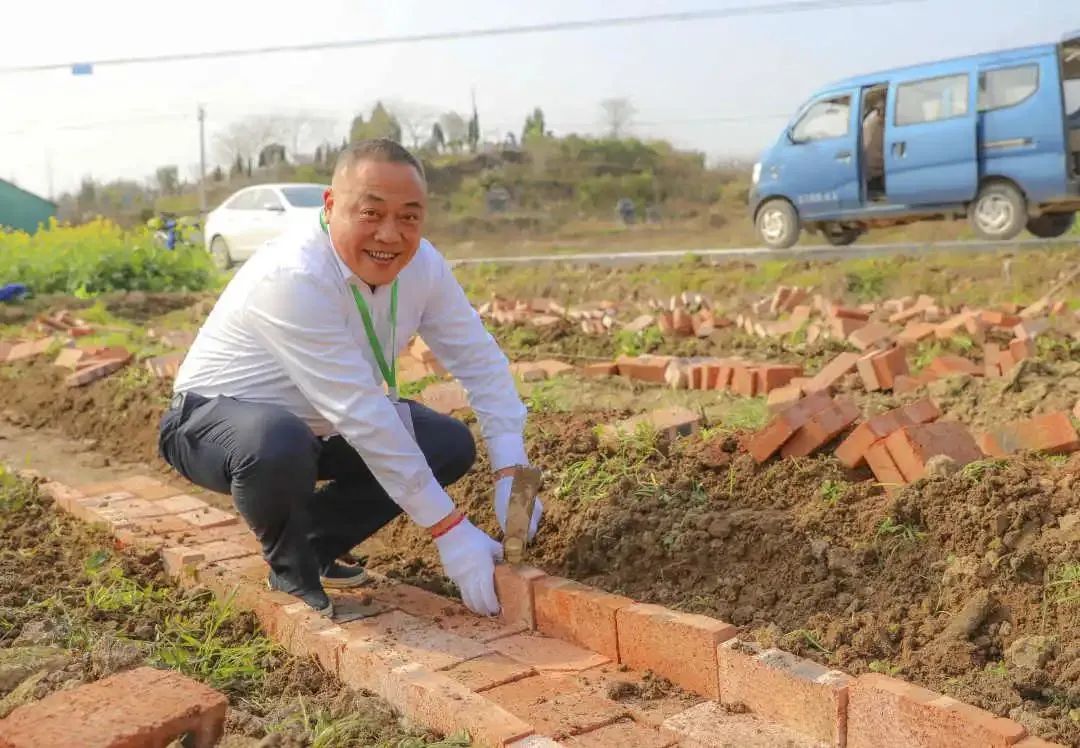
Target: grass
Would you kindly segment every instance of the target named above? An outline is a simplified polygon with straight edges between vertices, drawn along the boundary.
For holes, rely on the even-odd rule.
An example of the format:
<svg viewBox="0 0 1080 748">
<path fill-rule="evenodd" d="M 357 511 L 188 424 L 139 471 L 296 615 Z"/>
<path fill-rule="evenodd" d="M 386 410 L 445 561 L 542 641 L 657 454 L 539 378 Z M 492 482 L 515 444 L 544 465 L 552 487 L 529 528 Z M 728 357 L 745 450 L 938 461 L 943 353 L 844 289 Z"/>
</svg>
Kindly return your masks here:
<svg viewBox="0 0 1080 748">
<path fill-rule="evenodd" d="M 1072 605 L 1080 603 L 1080 563 L 1073 562 L 1061 566 L 1053 574 L 1047 584 L 1049 602 L 1059 605 Z"/>
<path fill-rule="evenodd" d="M 883 674 L 895 677 L 901 673 L 903 669 L 902 665 L 894 664 L 884 660 L 874 660 L 868 663 L 868 669 L 872 672 Z"/>
<path fill-rule="evenodd" d="M 309 708 L 307 701 L 301 696 L 298 700 L 300 710 L 277 723 L 270 725 L 266 731 L 271 735 L 285 733 L 295 736 L 299 732 L 305 745 L 309 748 L 348 748 L 352 746 L 371 746 L 375 748 L 469 748 L 472 744 L 468 735 L 463 730 L 435 743 L 419 737 L 406 737 L 392 742 L 378 739 L 383 727 L 380 717 L 363 713 L 337 714 L 324 707 Z"/>
<path fill-rule="evenodd" d="M 846 496 L 849 489 L 849 484 L 843 481 L 839 481 L 831 479 L 827 479 L 821 485 L 819 489 L 819 494 L 823 502 L 830 507 L 834 507 Z"/>
<path fill-rule="evenodd" d="M 562 472 L 555 490 L 556 497 L 586 506 L 610 497 L 612 489 L 621 485 L 625 478 L 637 487 L 648 481 L 648 476 L 642 476 L 643 469 L 651 458 L 661 455 L 656 446 L 657 434 L 646 425 L 642 423 L 635 432 L 618 435 L 613 444 L 613 453 L 609 457 L 599 453 L 591 454 L 579 461 L 572 463 Z"/>
<path fill-rule="evenodd" d="M 1007 461 L 1002 459 L 984 459 L 974 461 L 963 466 L 960 471 L 960 475 L 969 480 L 974 481 L 981 480 L 984 475 L 988 472 L 1002 468 L 1007 464 Z"/>
<path fill-rule="evenodd" d="M 876 536 L 887 541 L 893 541 L 900 544 L 913 544 L 924 539 L 925 533 L 912 524 L 898 522 L 891 516 L 886 518 L 877 526 Z"/>
</svg>

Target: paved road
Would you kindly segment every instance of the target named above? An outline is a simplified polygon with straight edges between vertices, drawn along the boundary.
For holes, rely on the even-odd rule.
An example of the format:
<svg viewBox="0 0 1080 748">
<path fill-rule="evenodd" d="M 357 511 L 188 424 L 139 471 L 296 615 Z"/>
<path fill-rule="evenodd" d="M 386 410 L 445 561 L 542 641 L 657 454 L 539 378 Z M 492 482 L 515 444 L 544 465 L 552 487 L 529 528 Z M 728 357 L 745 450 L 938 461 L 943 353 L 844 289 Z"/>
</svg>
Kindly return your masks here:
<svg viewBox="0 0 1080 748">
<path fill-rule="evenodd" d="M 559 254 L 450 259 L 451 265 L 502 264 L 596 263 L 601 264 L 638 263 L 676 261 L 692 254 L 707 258 L 715 262 L 743 260 L 778 259 L 797 259 L 818 260 L 878 256 L 902 253 L 933 251 L 962 252 L 1011 252 L 1031 250 L 1077 249 L 1080 245 L 1080 239 L 1070 238 L 1053 240 L 1027 239 L 1006 242 L 954 241 L 931 243 L 858 244 L 847 247 L 834 247 L 830 245 L 818 245 L 782 250 L 772 250 L 764 248 L 707 248 L 697 249 Z"/>
</svg>

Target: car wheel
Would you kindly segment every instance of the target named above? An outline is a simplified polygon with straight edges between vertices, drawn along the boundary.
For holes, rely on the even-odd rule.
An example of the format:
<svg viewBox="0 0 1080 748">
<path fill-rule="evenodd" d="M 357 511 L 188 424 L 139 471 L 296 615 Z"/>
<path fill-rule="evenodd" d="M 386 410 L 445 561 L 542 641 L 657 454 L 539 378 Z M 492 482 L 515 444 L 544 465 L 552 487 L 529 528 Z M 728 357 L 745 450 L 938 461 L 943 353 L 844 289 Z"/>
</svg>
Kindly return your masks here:
<svg viewBox="0 0 1080 748">
<path fill-rule="evenodd" d="M 785 200 L 775 199 L 766 203 L 759 209 L 755 222 L 756 230 L 761 241 L 768 247 L 772 249 L 785 249 L 794 245 L 798 240 L 801 229 L 798 216 L 793 206 Z"/>
<path fill-rule="evenodd" d="M 234 264 L 226 241 L 222 236 L 215 236 L 211 242 L 210 253 L 215 266 L 220 270 L 225 271 L 229 270 Z"/>
<path fill-rule="evenodd" d="M 1057 238 L 1068 232 L 1076 222 L 1076 213 L 1071 211 L 1066 213 L 1051 213 L 1031 218 L 1027 224 L 1027 230 L 1036 237 L 1043 238 Z"/>
<path fill-rule="evenodd" d="M 859 228 L 842 226 L 837 224 L 828 224 L 823 228 L 822 233 L 827 243 L 833 246 L 848 246 L 855 242 L 862 233 Z"/>
<path fill-rule="evenodd" d="M 992 182 L 983 187 L 970 207 L 969 215 L 972 226 L 979 237 L 989 240 L 1009 240 L 1015 238 L 1023 229 L 1027 221 L 1026 201 L 1022 193 L 1012 184 L 1005 182 Z"/>
</svg>

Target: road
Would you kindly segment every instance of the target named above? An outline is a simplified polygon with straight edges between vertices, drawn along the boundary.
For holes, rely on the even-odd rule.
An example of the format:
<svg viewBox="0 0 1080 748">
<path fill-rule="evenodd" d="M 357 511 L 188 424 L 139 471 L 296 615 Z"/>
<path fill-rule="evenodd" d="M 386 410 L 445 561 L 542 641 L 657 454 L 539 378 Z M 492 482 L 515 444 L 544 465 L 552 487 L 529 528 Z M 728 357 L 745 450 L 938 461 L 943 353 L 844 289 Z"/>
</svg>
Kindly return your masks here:
<svg viewBox="0 0 1080 748">
<path fill-rule="evenodd" d="M 908 243 L 868 244 L 839 247 L 820 245 L 793 248 L 786 250 L 774 250 L 758 247 L 734 248 L 713 248 L 668 250 L 534 255 L 473 258 L 450 258 L 449 262 L 454 266 L 485 264 L 510 265 L 585 263 L 611 264 L 677 261 L 689 255 L 697 255 L 715 262 L 746 260 L 777 259 L 794 260 L 823 260 L 878 256 L 925 251 L 968 252 L 1011 252 L 1042 249 L 1074 249 L 1080 247 L 1080 238 L 1048 239 L 1028 239 L 998 242 L 972 241 L 953 241 L 933 243 Z"/>
</svg>

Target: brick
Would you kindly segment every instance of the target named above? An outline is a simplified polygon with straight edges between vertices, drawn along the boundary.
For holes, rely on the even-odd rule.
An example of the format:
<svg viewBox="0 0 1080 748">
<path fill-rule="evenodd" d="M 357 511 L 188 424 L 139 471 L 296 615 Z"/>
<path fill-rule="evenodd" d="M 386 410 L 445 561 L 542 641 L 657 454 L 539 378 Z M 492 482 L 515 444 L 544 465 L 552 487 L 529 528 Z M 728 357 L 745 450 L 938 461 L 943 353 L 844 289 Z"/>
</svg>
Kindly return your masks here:
<svg viewBox="0 0 1080 748">
<path fill-rule="evenodd" d="M 636 604 L 617 611 L 617 619 L 620 662 L 634 668 L 651 670 L 685 689 L 710 698 L 717 698 L 719 694 L 716 663 L 716 645 L 736 635 L 736 628 L 730 624 L 706 616 L 676 612 L 658 605 Z"/>
<path fill-rule="evenodd" d="M 904 486 L 907 482 L 885 444 L 884 440 L 879 440 L 871 445 L 865 452 L 865 460 L 873 473 L 877 483 L 890 493 Z"/>
<path fill-rule="evenodd" d="M 1010 314 L 1000 311 L 988 310 L 984 310 L 979 315 L 982 322 L 989 326 L 1002 328 L 1011 329 L 1022 322 L 1021 318 L 1014 314 Z"/>
<path fill-rule="evenodd" d="M 478 692 L 516 681 L 536 674 L 535 669 L 512 659 L 500 653 L 492 652 L 460 663 L 445 671 L 446 675 L 473 691 Z"/>
<path fill-rule="evenodd" d="M 590 378 L 600 378 L 614 376 L 619 373 L 619 367 L 614 363 L 591 363 L 584 366 L 581 371 L 583 376 Z"/>
<path fill-rule="evenodd" d="M 751 713 L 732 713 L 716 702 L 708 701 L 686 710 L 665 720 L 663 730 L 678 741 L 678 745 L 690 748 L 787 748 L 821 748 L 820 742 L 776 723 L 765 720 Z"/>
<path fill-rule="evenodd" d="M 80 368 L 65 378 L 65 384 L 69 387 L 77 387 L 86 385 L 110 375 L 127 365 L 128 360 L 122 359 L 108 359 Z"/>
<path fill-rule="evenodd" d="M 734 393 L 744 397 L 753 397 L 757 395 L 758 380 L 755 367 L 747 366 L 738 366 L 733 368 L 732 380 L 730 389 Z"/>
<path fill-rule="evenodd" d="M 693 335 L 699 338 L 705 338 L 710 336 L 716 329 L 714 313 L 709 309 L 703 309 L 691 315 L 691 330 Z"/>
<path fill-rule="evenodd" d="M 565 748 L 565 744 L 545 736 L 531 735 L 520 740 L 507 744 L 507 748 Z"/>
<path fill-rule="evenodd" d="M 160 516 L 166 513 L 158 507 L 158 503 L 138 498 L 132 498 L 127 500 L 111 501 L 107 504 L 107 508 L 117 513 L 126 520 L 132 520 L 138 518 L 146 518 Z"/>
<path fill-rule="evenodd" d="M 790 406 L 799 400 L 803 396 L 802 385 L 790 383 L 789 384 L 771 391 L 767 397 L 767 404 L 771 413 L 776 413 Z"/>
<path fill-rule="evenodd" d="M 935 329 L 935 336 L 940 340 L 949 340 L 963 334 L 969 335 L 973 340 L 982 340 L 985 325 L 976 313 L 966 312 L 952 317 L 945 322 L 937 325 Z"/>
<path fill-rule="evenodd" d="M 602 426 L 599 435 L 600 441 L 606 443 L 617 442 L 620 436 L 633 436 L 639 427 L 643 425 L 656 432 L 658 438 L 662 441 L 672 441 L 679 436 L 687 436 L 698 432 L 702 418 L 700 414 L 681 407 L 676 406 L 656 410 L 620 421 L 615 424 Z"/>
<path fill-rule="evenodd" d="M 416 617 L 430 619 L 442 629 L 476 641 L 486 642 L 528 630 L 524 624 L 506 626 L 495 620 L 478 616 L 472 613 L 462 604 L 428 591 L 406 584 L 389 584 L 364 589 L 373 599 Z"/>
<path fill-rule="evenodd" d="M 201 510 L 209 506 L 207 503 L 193 496 L 184 494 L 161 499 L 152 503 L 160 510 L 162 514 L 178 514 Z"/>
<path fill-rule="evenodd" d="M 868 325 L 869 323 L 864 321 L 848 318 L 831 318 L 829 321 L 829 328 L 835 338 L 847 339 L 852 335 Z"/>
<path fill-rule="evenodd" d="M 807 394 L 828 391 L 843 377 L 855 370 L 860 355 L 853 353 L 841 353 L 828 364 L 804 386 L 804 390 Z"/>
<path fill-rule="evenodd" d="M 1080 436 L 1072 424 L 1068 412 L 1058 411 L 1003 425 L 979 435 L 978 440 L 979 447 L 988 455 L 999 458 L 1023 451 L 1040 451 L 1049 454 L 1067 454 L 1080 449 Z"/>
<path fill-rule="evenodd" d="M 161 553 L 166 574 L 171 578 L 176 578 L 185 574 L 187 569 L 192 568 L 205 561 L 205 556 L 201 551 L 182 546 L 165 547 Z"/>
<path fill-rule="evenodd" d="M 69 513 L 73 513 L 72 507 L 74 503 L 81 499 L 87 498 L 81 490 L 71 487 L 65 484 L 53 481 L 49 481 L 40 485 L 39 490 L 46 495 L 50 496 L 56 504 L 60 508 Z"/>
<path fill-rule="evenodd" d="M 638 381 L 664 385 L 665 381 L 664 375 L 672 358 L 664 356 L 620 356 L 616 361 L 620 375 Z"/>
<path fill-rule="evenodd" d="M 175 379 L 186 355 L 184 352 L 176 352 L 155 357 L 148 359 L 145 363 L 146 368 L 158 379 L 167 380 Z"/>
<path fill-rule="evenodd" d="M 546 380 L 549 377 L 547 371 L 543 368 L 532 362 L 520 362 L 512 363 L 509 368 L 512 374 L 523 382 L 527 383 Z"/>
<path fill-rule="evenodd" d="M 861 413 L 851 400 L 837 399 L 830 407 L 816 414 L 791 437 L 781 448 L 781 456 L 786 457 L 806 457 L 832 441 L 855 422 Z"/>
<path fill-rule="evenodd" d="M 806 396 L 778 414 L 764 428 L 753 435 L 747 443 L 747 450 L 759 465 L 777 452 L 793 435 L 815 415 L 832 405 L 832 400 L 824 391 Z"/>
<path fill-rule="evenodd" d="M 677 307 L 673 312 L 673 317 L 672 321 L 675 333 L 682 335 L 689 335 L 693 333 L 693 322 L 691 314 L 683 307 Z"/>
<path fill-rule="evenodd" d="M 629 719 L 622 719 L 609 725 L 567 739 L 565 744 L 569 748 L 624 748 L 630 746 L 634 748 L 665 748 L 676 745 L 677 740 L 669 734 L 663 734 L 655 728 L 639 724 Z"/>
<path fill-rule="evenodd" d="M 1033 339 L 1046 330 L 1049 326 L 1049 320 L 1044 318 L 1027 320 L 1022 322 L 1013 327 L 1014 336 L 1018 339 L 1025 340 L 1029 340 Z"/>
<path fill-rule="evenodd" d="M 54 362 L 54 366 L 75 370 L 79 362 L 85 355 L 85 350 L 77 348 L 63 348 L 60 352 Z"/>
<path fill-rule="evenodd" d="M 532 667 L 541 672 L 576 672 L 608 663 L 609 659 L 603 656 L 562 640 L 534 634 L 524 633 L 489 642 L 491 649 Z"/>
<path fill-rule="evenodd" d="M 803 371 L 801 366 L 781 365 L 767 365 L 756 368 L 757 383 L 756 384 L 757 394 L 767 395 L 773 390 L 787 385 L 793 378 L 801 376 Z"/>
<path fill-rule="evenodd" d="M 929 423 L 937 420 L 941 416 L 941 412 L 937 405 L 929 398 L 923 398 L 903 406 L 900 410 L 910 423 L 917 424 Z"/>
<path fill-rule="evenodd" d="M 254 537 L 250 537 L 247 542 L 243 542 L 239 539 L 235 540 L 216 540 L 196 546 L 199 552 L 205 556 L 205 562 L 214 563 L 256 554 L 260 551 L 259 543 Z"/>
<path fill-rule="evenodd" d="M 852 469 L 857 467 L 865 462 L 867 450 L 876 442 L 909 423 L 902 409 L 895 409 L 872 417 L 857 426 L 852 432 L 838 447 L 834 453 L 837 458 L 845 467 Z"/>
<path fill-rule="evenodd" d="M 848 307 L 838 306 L 834 306 L 830 311 L 830 316 L 834 318 L 840 318 L 861 321 L 869 321 L 870 314 L 861 310 Z"/>
<path fill-rule="evenodd" d="M 535 617 L 533 585 L 537 580 L 546 576 L 543 572 L 532 567 L 506 564 L 497 564 L 495 568 L 495 589 L 501 607 L 500 620 L 505 624 L 523 624 L 530 630 L 535 630 L 536 626 Z"/>
<path fill-rule="evenodd" d="M 629 598 L 608 593 L 572 581 L 554 577 L 546 577 L 536 581 L 533 586 L 536 624 L 539 631 L 547 635 L 575 643 L 600 654 L 614 661 L 618 661 L 618 644 L 616 622 L 616 611 L 635 602 Z"/>
<path fill-rule="evenodd" d="M 893 336 L 894 332 L 891 327 L 882 323 L 870 323 L 849 334 L 847 338 L 850 343 L 861 351 L 866 351 L 873 347 L 882 345 Z"/>
<path fill-rule="evenodd" d="M 926 339 L 934 335 L 938 326 L 933 323 L 911 321 L 897 337 L 898 344 L 905 346 L 913 346 Z"/>
<path fill-rule="evenodd" d="M 0 744 L 6 748 L 58 748 L 70 746 L 108 746 L 112 748 L 133 748 L 137 746 L 163 746 L 190 732 L 194 748 L 211 748 L 223 735 L 227 701 L 224 695 L 175 671 L 139 667 L 84 685 L 55 692 L 38 701 L 19 707 L 0 723 Z"/>
<path fill-rule="evenodd" d="M 387 689 L 381 695 L 394 707 L 414 721 L 446 735 L 462 729 L 467 731 L 472 741 L 482 745 L 502 746 L 535 733 L 534 727 L 483 696 L 472 692 L 461 684 L 441 673 L 432 673 L 415 664 L 395 668 L 391 671 Z"/>
<path fill-rule="evenodd" d="M 181 491 L 156 479 L 145 476 L 133 476 L 119 481 L 119 485 L 122 490 L 128 491 L 140 498 L 152 501 L 180 495 Z"/>
<path fill-rule="evenodd" d="M 1009 342 L 1009 351 L 1015 363 L 1033 357 L 1037 355 L 1037 348 L 1033 339 L 1029 338 L 1017 338 Z"/>
<path fill-rule="evenodd" d="M 721 704 L 743 704 L 758 716 L 775 721 L 832 746 L 842 746 L 846 738 L 848 686 L 853 679 L 845 674 L 778 649 L 763 650 L 753 645 L 731 640 L 718 647 L 718 659 Z"/>
<path fill-rule="evenodd" d="M 878 378 L 877 373 L 873 364 L 873 358 L 880 352 L 874 351 L 860 357 L 856 363 L 856 368 L 864 387 L 868 391 L 876 391 L 882 389 L 882 385 Z"/>
<path fill-rule="evenodd" d="M 239 523 L 238 518 L 232 514 L 209 506 L 205 508 L 183 513 L 176 515 L 198 528 L 211 528 Z"/>
<path fill-rule="evenodd" d="M 17 343 L 13 345 L 7 353 L 5 361 L 9 362 L 15 362 L 43 355 L 54 345 L 54 339 L 50 337 L 32 341 Z"/>
<path fill-rule="evenodd" d="M 183 533 L 190 533 L 194 528 L 189 523 L 176 517 L 165 514 L 158 516 L 132 519 L 130 523 L 140 531 L 145 533 L 166 536 Z"/>
<path fill-rule="evenodd" d="M 385 636 L 371 638 L 372 643 L 385 647 L 387 660 L 397 659 L 401 661 L 397 664 L 417 663 L 432 671 L 445 670 L 461 663 L 490 653 L 487 645 L 452 633 L 422 621 L 423 625 L 411 626 L 393 632 Z M 355 627 L 345 624 L 344 628 L 355 633 Z"/>
<path fill-rule="evenodd" d="M 483 695 L 530 723 L 537 732 L 559 740 L 609 725 L 627 716 L 626 708 L 615 702 L 580 690 L 573 681 L 542 676 L 534 676 L 486 691 Z"/>
<path fill-rule="evenodd" d="M 1027 734 L 1023 726 L 937 693 L 881 674 L 869 673 L 858 677 L 849 689 L 848 724 L 848 748 L 908 748 L 912 746 L 939 746 L 943 748 L 967 748 L 974 745 L 983 748 L 1002 748 L 1017 744 Z"/>
<path fill-rule="evenodd" d="M 455 381 L 432 384 L 425 388 L 421 394 L 420 401 L 428 407 L 444 415 L 449 415 L 456 411 L 463 410 L 469 407 L 468 398 L 461 384 Z"/>
<path fill-rule="evenodd" d="M 926 471 L 926 462 L 933 456 L 944 454 L 954 459 L 959 466 L 981 459 L 983 455 L 966 427 L 954 421 L 940 421 L 931 423 L 905 427 L 889 435 L 884 441 L 889 453 L 906 482 L 912 482 L 923 477 Z"/>
<path fill-rule="evenodd" d="M 895 347 L 875 355 L 871 360 L 879 384 L 882 389 L 893 389 L 896 377 L 910 374 L 904 347 Z"/>
<path fill-rule="evenodd" d="M 1068 748 L 1062 744 L 1053 743 L 1034 736 L 1029 736 L 1015 744 L 1016 748 Z"/>
<path fill-rule="evenodd" d="M 937 357 L 931 361 L 927 368 L 938 376 L 943 377 L 961 374 L 966 374 L 972 376 L 982 376 L 985 371 L 972 361 L 957 355 L 946 354 Z"/>
<path fill-rule="evenodd" d="M 913 392 L 923 386 L 923 382 L 913 376 L 901 375 L 895 378 L 893 389 L 894 393 L 899 395 Z"/>
</svg>

